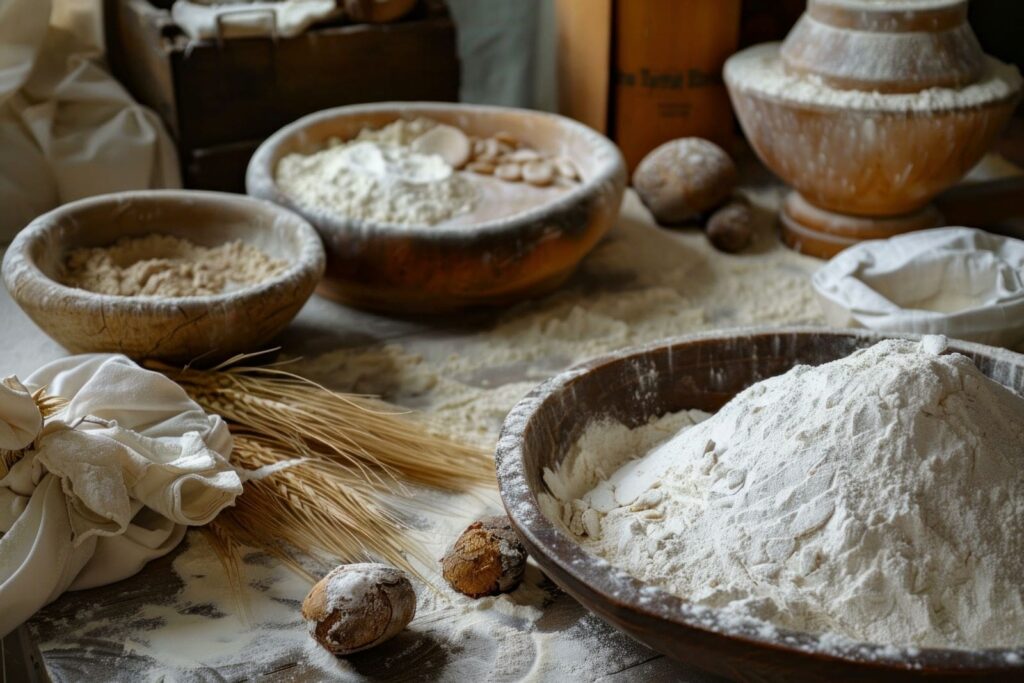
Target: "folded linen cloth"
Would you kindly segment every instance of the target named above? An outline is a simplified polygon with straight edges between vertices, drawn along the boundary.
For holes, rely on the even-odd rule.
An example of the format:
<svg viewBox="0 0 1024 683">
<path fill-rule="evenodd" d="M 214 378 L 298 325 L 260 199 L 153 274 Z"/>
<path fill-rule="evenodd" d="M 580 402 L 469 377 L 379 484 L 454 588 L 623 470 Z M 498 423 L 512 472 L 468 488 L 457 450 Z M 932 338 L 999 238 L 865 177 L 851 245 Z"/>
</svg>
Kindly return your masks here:
<svg viewBox="0 0 1024 683">
<path fill-rule="evenodd" d="M 330 18 L 340 13 L 336 0 L 290 0 L 205 3 L 176 0 L 171 9 L 172 18 L 181 30 L 193 40 L 251 37 L 277 34 L 281 37 L 293 37 L 299 35 L 316 22 Z"/>
<path fill-rule="evenodd" d="M 19 451 L 29 446 L 41 430 L 43 425 L 43 417 L 30 392 L 14 376 L 0 380 L 0 451 Z"/>
<path fill-rule="evenodd" d="M 25 450 L 0 481 L 0 637 L 6 634 L 65 591 L 105 585 L 135 575 L 147 561 L 168 553 L 180 542 L 187 526 L 207 524 L 242 492 L 242 481 L 229 463 L 232 438 L 221 417 L 206 414 L 177 384 L 160 374 L 143 369 L 122 355 L 92 354 L 64 358 L 44 366 L 23 382 L 11 377 L 0 383 L 0 450 Z M 38 389 L 68 402 L 59 412 L 44 420 L 30 393 Z"/>
</svg>

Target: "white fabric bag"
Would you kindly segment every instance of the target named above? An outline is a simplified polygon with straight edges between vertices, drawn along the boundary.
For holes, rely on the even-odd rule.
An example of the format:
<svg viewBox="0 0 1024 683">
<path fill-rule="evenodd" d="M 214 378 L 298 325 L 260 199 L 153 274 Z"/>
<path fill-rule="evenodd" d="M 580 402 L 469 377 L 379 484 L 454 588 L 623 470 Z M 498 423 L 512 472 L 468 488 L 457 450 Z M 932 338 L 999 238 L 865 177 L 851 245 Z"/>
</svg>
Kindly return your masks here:
<svg viewBox="0 0 1024 683">
<path fill-rule="evenodd" d="M 275 2 L 260 1 L 210 4 L 180 0 L 176 0 L 171 9 L 172 18 L 181 30 L 193 40 L 263 36 L 275 34 L 281 37 L 295 37 L 317 22 L 341 13 L 335 0 L 287 0 Z"/>
<path fill-rule="evenodd" d="M 175 148 L 155 113 L 135 103 L 127 91 L 99 65 L 99 52 L 69 31 L 50 25 L 51 0 L 3 0 L 0 4 L 0 243 L 8 240 L 35 217 L 67 201 L 114 191 L 181 186 Z"/>
<path fill-rule="evenodd" d="M 863 327 L 882 331 L 935 334 L 1010 348 L 1024 340 L 1024 241 L 1003 237 L 972 228 L 940 228 L 901 235 L 887 240 L 867 241 L 844 250 L 815 273 L 812 282 L 829 324 L 840 326 Z"/>
<path fill-rule="evenodd" d="M 114 583 L 138 572 L 146 562 L 169 552 L 180 542 L 187 526 L 207 524 L 242 492 L 242 482 L 228 461 L 233 443 L 225 423 L 218 416 L 208 415 L 176 383 L 158 373 L 145 370 L 121 355 L 95 354 L 67 357 L 46 365 L 22 382 L 14 378 L 3 380 L 0 391 L 0 449 L 25 451 L 0 481 L 0 637 L 6 634 L 64 592 Z M 44 421 L 31 393 L 39 389 L 68 401 L 64 409 Z"/>
</svg>

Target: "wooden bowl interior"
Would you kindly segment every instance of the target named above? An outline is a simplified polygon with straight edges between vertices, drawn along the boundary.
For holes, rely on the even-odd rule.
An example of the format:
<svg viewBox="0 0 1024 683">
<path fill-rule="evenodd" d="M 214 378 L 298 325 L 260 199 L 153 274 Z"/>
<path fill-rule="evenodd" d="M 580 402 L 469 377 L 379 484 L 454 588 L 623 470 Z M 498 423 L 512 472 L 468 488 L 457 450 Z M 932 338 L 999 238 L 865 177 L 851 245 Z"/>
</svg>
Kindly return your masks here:
<svg viewBox="0 0 1024 683">
<path fill-rule="evenodd" d="M 235 240 L 241 240 L 271 256 L 294 264 L 302 255 L 303 246 L 295 226 L 304 222 L 297 217 L 289 217 L 272 207 L 264 207 L 254 203 L 230 203 L 218 198 L 172 199 L 156 193 L 125 199 L 91 203 L 76 210 L 58 214 L 42 236 L 30 245 L 29 255 L 42 273 L 59 283 L 64 262 L 69 252 L 77 248 L 109 246 L 119 239 L 157 234 L 176 236 L 204 246 L 214 247 Z"/>
<path fill-rule="evenodd" d="M 584 135 L 576 126 L 568 126 L 560 119 L 537 112 L 491 108 L 474 108 L 410 103 L 403 107 L 363 109 L 350 106 L 350 113 L 318 117 L 314 115 L 308 118 L 308 123 L 293 134 L 283 138 L 268 159 L 272 177 L 280 158 L 292 153 L 311 154 L 324 148 L 331 137 L 346 141 L 352 139 L 364 128 L 377 129 L 403 118 L 408 119 L 424 117 L 457 127 L 472 136 L 487 137 L 504 132 L 544 153 L 567 156 L 575 162 L 584 180 L 608 163 L 607 151 L 594 145 L 592 136 Z"/>
<path fill-rule="evenodd" d="M 776 638 L 758 637 L 756 630 L 717 634 L 714 616 L 697 619 L 687 613 L 687 602 L 623 575 L 603 561 L 586 554 L 558 521 L 545 517 L 536 496 L 550 492 L 543 480 L 544 469 L 556 469 L 589 425 L 610 418 L 636 428 L 652 418 L 689 408 L 714 412 L 752 383 L 783 373 L 798 364 L 816 365 L 835 360 L 886 337 L 872 333 L 798 329 L 686 338 L 596 360 L 571 370 L 541 386 L 510 413 L 498 447 L 499 485 L 509 514 L 531 552 L 549 575 L 590 609 L 640 641 L 682 661 L 743 680 L 812 680 L 823 675 L 835 680 L 896 680 L 921 668 L 930 673 L 950 672 L 977 680 L 1009 679 L 1024 672 L 1009 665 L 1002 655 L 946 650 L 922 650 L 918 656 L 904 661 L 876 647 L 863 661 L 823 654 L 815 637 L 784 631 Z M 1024 395 L 1024 356 L 974 344 L 952 343 L 950 349 L 966 354 L 988 376 Z"/>
<path fill-rule="evenodd" d="M 587 364 L 588 369 L 544 403 L 524 437 L 524 455 L 532 458 L 525 472 L 532 489 L 546 490 L 542 480 L 543 468 L 557 465 L 590 424 L 610 418 L 633 428 L 647 423 L 653 418 L 685 409 L 698 409 L 714 413 L 751 384 L 783 373 L 800 364 L 816 366 L 839 359 L 887 337 L 867 334 L 781 332 L 756 334 L 728 339 L 718 337 L 662 346 L 632 355 Z M 950 347 L 970 357 L 983 373 L 1024 396 L 1024 356 L 1007 353 L 1012 361 L 985 352 L 981 346 L 954 344 Z"/>
<path fill-rule="evenodd" d="M 346 106 L 313 114 L 286 127 L 265 141 L 250 160 L 246 181 L 248 194 L 273 201 L 306 217 L 319 230 L 327 250 L 327 270 L 320 292 L 343 303 L 376 310 L 434 314 L 478 306 L 501 306 L 549 291 L 563 282 L 612 225 L 617 216 L 626 181 L 622 156 L 610 141 L 582 124 L 547 113 L 497 107 L 409 102 Z M 300 206 L 279 189 L 273 176 L 280 158 L 291 153 L 312 153 L 324 148 L 330 138 L 350 139 L 366 128 L 380 128 L 400 118 L 426 117 L 456 126 L 475 136 L 489 136 L 503 131 L 545 153 L 571 157 L 583 180 L 562 192 L 549 188 L 522 188 L 532 198 L 519 205 L 485 204 L 452 224 L 400 225 L 361 221 L 326 211 Z M 484 182 L 501 185 L 501 181 L 488 178 Z"/>
</svg>

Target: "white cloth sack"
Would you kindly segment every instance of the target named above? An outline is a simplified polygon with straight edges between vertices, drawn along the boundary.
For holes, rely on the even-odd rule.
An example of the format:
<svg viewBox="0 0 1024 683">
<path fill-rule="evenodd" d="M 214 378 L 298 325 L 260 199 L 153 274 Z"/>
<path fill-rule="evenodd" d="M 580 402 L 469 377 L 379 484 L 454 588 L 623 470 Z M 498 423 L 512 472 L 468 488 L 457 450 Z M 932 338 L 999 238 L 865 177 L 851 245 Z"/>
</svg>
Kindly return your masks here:
<svg viewBox="0 0 1024 683">
<path fill-rule="evenodd" d="M 867 241 L 844 250 L 815 273 L 812 282 L 829 323 L 838 326 L 863 327 L 882 331 L 935 334 L 993 345 L 1011 347 L 1024 340 L 1024 241 L 999 236 L 971 228 L 941 228 L 909 233 L 886 240 Z"/>
<path fill-rule="evenodd" d="M 64 358 L 42 367 L 22 384 L 12 377 L 3 381 L 0 393 L 0 447 L 9 451 L 27 449 L 0 482 L 0 631 L 2 637 L 67 590 L 85 589 L 118 581 L 137 573 L 147 561 L 168 553 L 180 542 L 187 526 L 207 524 L 242 492 L 242 482 L 228 461 L 233 443 L 229 431 L 220 417 L 206 414 L 176 383 L 158 373 L 145 370 L 121 355 L 95 354 Z M 65 408 L 44 422 L 30 393 L 42 387 L 47 395 L 69 400 Z"/>
<path fill-rule="evenodd" d="M 277 36 L 292 37 L 300 34 L 313 24 L 330 17 L 340 12 L 335 0 L 286 0 L 278 2 L 240 2 L 213 4 L 204 4 L 182 0 L 176 0 L 171 9 L 172 18 L 181 30 L 193 40 L 261 36 L 270 35 L 276 30 Z"/>
<path fill-rule="evenodd" d="M 155 113 L 135 103 L 127 91 L 98 64 L 99 52 L 70 32 L 50 25 L 51 0 L 3 0 L 0 4 L 0 243 L 8 240 L 36 216 L 62 203 L 92 195 L 122 190 L 181 186 L 175 148 Z"/>
</svg>

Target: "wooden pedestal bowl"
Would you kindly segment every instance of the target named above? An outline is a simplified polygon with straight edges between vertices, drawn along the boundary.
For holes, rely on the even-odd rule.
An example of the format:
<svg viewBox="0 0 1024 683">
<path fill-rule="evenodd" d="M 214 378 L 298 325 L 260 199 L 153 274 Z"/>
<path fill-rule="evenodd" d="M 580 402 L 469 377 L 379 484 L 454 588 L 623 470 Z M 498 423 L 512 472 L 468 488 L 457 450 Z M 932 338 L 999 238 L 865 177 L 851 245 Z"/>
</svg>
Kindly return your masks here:
<svg viewBox="0 0 1024 683">
<path fill-rule="evenodd" d="M 306 217 L 320 232 L 327 250 L 327 268 L 321 294 L 361 308 L 410 313 L 435 313 L 477 306 L 502 305 L 552 290 L 562 283 L 617 219 L 626 177 L 624 163 L 618 150 L 606 137 L 568 118 L 536 111 L 460 104 L 391 102 L 341 107 L 312 114 L 285 127 L 263 142 L 250 161 L 246 182 L 248 194 L 278 203 Z M 275 183 L 275 169 L 280 158 L 294 152 L 308 154 L 323 148 L 329 138 L 351 139 L 364 127 L 379 128 L 399 118 L 426 117 L 462 128 L 468 134 L 482 137 L 505 131 L 542 152 L 562 154 L 575 161 L 583 181 L 556 198 L 517 213 L 469 225 L 408 226 L 365 222 L 303 207 L 284 194 Z"/>
<path fill-rule="evenodd" d="M 736 113 L 750 143 L 765 164 L 800 193 L 801 199 L 822 213 L 784 213 L 786 241 L 813 255 L 830 256 L 868 231 L 881 239 L 914 229 L 935 227 L 943 221 L 928 202 L 962 178 L 987 152 L 1014 111 L 1021 92 L 1021 79 L 1016 69 L 983 55 L 966 21 L 966 0 L 879 3 L 865 0 L 810 0 L 805 14 L 782 44 L 767 43 L 743 51 L 729 58 L 723 71 Z"/>
<path fill-rule="evenodd" d="M 550 493 L 543 480 L 543 469 L 557 467 L 590 423 L 611 417 L 629 426 L 640 426 L 654 417 L 684 409 L 717 410 L 740 391 L 757 381 L 786 372 L 796 364 L 823 364 L 892 336 L 861 331 L 802 328 L 723 332 L 686 337 L 626 351 L 587 362 L 548 380 L 524 399 L 508 414 L 496 452 L 499 489 L 510 517 L 529 552 L 550 578 L 601 618 L 646 645 L 682 663 L 742 681 L 899 681 L 907 680 L 1024 681 L 1024 650 L 968 651 L 925 649 L 909 654 L 873 645 L 853 646 L 840 655 L 826 649 L 815 635 L 783 631 L 768 637 L 753 626 L 729 628 L 714 608 L 699 609 L 682 599 L 633 578 L 583 550 L 559 522 L 547 518 L 540 505 L 537 494 Z M 1004 350 L 965 342 L 952 342 L 949 349 L 969 356 L 985 374 L 1024 395 L 1024 356 Z"/>
<path fill-rule="evenodd" d="M 18 234 L 3 258 L 3 278 L 13 299 L 45 332 L 72 353 L 101 352 L 122 353 L 137 360 L 155 359 L 173 363 L 213 364 L 239 353 L 265 350 L 270 340 L 291 321 L 313 292 L 324 268 L 324 252 L 316 231 L 300 217 L 270 203 L 227 193 L 167 190 L 127 192 L 98 196 L 69 203 L 37 218 Z M 167 298 L 102 295 L 60 284 L 60 272 L 69 251 L 79 247 L 106 246 L 123 237 L 142 236 L 154 233 L 177 236 L 208 247 L 239 239 L 289 264 L 287 269 L 264 282 L 224 294 Z"/>
</svg>

